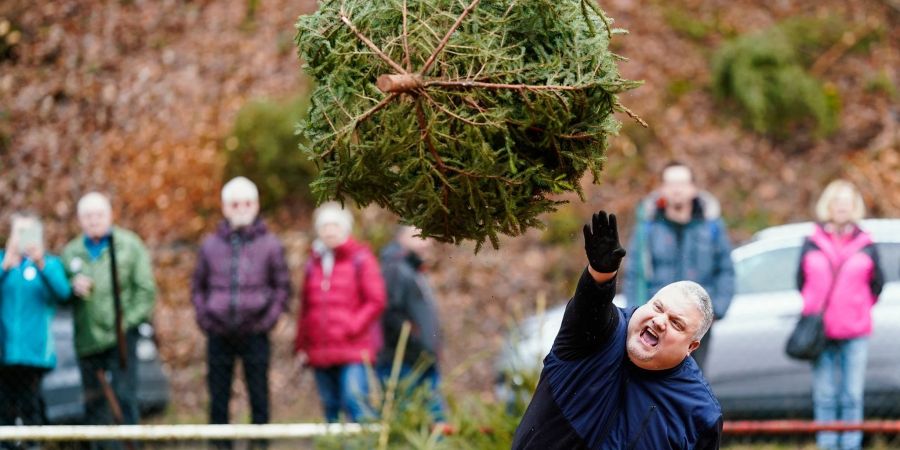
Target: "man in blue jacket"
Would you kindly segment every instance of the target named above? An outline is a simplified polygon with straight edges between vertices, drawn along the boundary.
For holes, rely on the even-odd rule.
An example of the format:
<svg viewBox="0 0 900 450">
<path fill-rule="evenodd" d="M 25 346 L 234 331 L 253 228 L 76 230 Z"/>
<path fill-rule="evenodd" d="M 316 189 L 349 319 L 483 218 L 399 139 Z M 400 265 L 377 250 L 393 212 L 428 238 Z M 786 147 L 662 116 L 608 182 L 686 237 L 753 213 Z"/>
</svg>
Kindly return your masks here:
<svg viewBox="0 0 900 450">
<path fill-rule="evenodd" d="M 629 306 L 641 306 L 649 300 L 650 295 L 666 285 L 679 280 L 689 280 L 699 283 L 711 296 L 715 321 L 725 316 L 734 294 L 734 271 L 730 255 L 731 246 L 718 201 L 710 193 L 697 189 L 691 168 L 679 162 L 671 162 L 661 171 L 661 187 L 643 200 L 638 209 L 638 219 L 628 250 L 631 256 L 626 262 L 623 291 Z M 692 355 L 703 370 L 707 351 L 710 347 L 714 330 L 705 334 L 701 347 Z"/>
<path fill-rule="evenodd" d="M 585 248 L 589 262 L 566 309 L 560 330 L 548 355 L 535 394 L 515 434 L 512 449 L 698 449 L 718 449 L 722 427 L 721 408 L 694 360 L 688 357 L 698 346 L 713 319 L 711 301 L 703 288 L 694 282 L 680 281 L 663 287 L 644 305 L 636 309 L 623 310 L 613 305 L 616 274 L 625 252 L 619 242 L 616 217 L 602 211 L 593 216 L 592 226 L 584 226 Z"/>
</svg>

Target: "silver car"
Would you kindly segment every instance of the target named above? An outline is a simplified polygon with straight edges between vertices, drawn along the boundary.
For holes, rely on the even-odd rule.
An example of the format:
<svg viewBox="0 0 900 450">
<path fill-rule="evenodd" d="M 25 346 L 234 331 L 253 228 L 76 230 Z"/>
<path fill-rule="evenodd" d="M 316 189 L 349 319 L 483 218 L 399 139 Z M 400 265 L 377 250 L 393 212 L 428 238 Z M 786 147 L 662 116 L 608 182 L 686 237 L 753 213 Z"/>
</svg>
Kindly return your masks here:
<svg viewBox="0 0 900 450">
<path fill-rule="evenodd" d="M 728 419 L 759 418 L 793 418 L 812 417 L 811 392 L 811 364 L 790 359 L 784 353 L 785 341 L 800 315 L 802 300 L 796 288 L 796 278 L 802 242 L 813 230 L 813 223 L 807 222 L 768 228 L 756 233 L 750 241 L 732 251 L 736 274 L 736 295 L 725 318 L 716 323 L 705 374 L 718 398 Z M 874 330 L 870 340 L 865 389 L 866 417 L 900 418 L 900 351 L 895 343 L 900 337 L 900 219 L 871 219 L 862 221 L 861 227 L 871 233 L 877 246 L 886 283 L 878 303 L 873 310 Z M 565 308 L 563 304 L 524 321 L 512 332 L 497 361 L 498 380 L 497 394 L 507 400 L 523 393 L 517 388 L 534 378 L 558 331 Z M 620 294 L 614 301 L 619 307 L 626 303 Z"/>
<path fill-rule="evenodd" d="M 47 419 L 50 424 L 76 424 L 85 422 L 84 392 L 74 347 L 74 328 L 71 307 L 64 306 L 58 309 L 51 326 L 57 357 L 57 366 L 42 379 L 41 393 L 45 404 Z M 163 411 L 169 403 L 170 398 L 168 377 L 164 372 L 153 337 L 155 332 L 150 324 L 141 324 L 138 329 L 140 335 L 136 347 L 138 381 L 136 396 L 141 415 L 146 416 Z"/>
</svg>

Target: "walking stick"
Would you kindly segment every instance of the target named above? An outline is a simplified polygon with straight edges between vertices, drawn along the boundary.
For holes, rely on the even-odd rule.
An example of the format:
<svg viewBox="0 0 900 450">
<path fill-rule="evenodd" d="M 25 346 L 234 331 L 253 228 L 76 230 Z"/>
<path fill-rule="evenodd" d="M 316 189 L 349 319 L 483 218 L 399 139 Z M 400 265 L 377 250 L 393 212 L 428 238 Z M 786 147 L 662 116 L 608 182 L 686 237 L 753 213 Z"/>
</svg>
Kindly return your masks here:
<svg viewBox="0 0 900 450">
<path fill-rule="evenodd" d="M 127 346 L 123 326 L 123 317 L 121 295 L 118 276 L 114 241 L 113 237 L 115 233 L 111 233 L 109 245 L 111 265 L 111 274 L 113 294 L 114 312 L 114 322 L 120 369 L 125 370 L 128 364 L 127 357 Z"/>
<path fill-rule="evenodd" d="M 96 370 L 95 374 L 97 379 L 100 384 L 103 394 L 108 403 L 113 416 L 114 421 L 116 425 L 122 425 L 124 421 L 122 410 L 113 390 L 106 377 L 106 371 L 102 368 Z"/>
<path fill-rule="evenodd" d="M 112 388 L 109 383 L 106 377 L 106 371 L 101 368 L 96 370 L 95 374 L 105 398 L 106 399 L 112 413 L 114 421 L 116 425 L 122 425 L 124 421 L 124 417 L 119 403 Z M 134 444 L 130 441 L 124 441 L 125 445 L 128 450 L 134 450 Z"/>
</svg>

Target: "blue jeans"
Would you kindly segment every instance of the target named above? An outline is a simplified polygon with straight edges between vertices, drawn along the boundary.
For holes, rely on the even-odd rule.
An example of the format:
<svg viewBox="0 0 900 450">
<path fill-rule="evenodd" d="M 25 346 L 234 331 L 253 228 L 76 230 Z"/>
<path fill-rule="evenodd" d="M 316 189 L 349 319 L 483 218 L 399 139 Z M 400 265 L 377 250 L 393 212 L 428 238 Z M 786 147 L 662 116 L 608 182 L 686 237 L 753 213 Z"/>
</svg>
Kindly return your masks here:
<svg viewBox="0 0 900 450">
<path fill-rule="evenodd" d="M 814 363 L 813 399 L 815 421 L 820 422 L 836 421 L 859 422 L 863 420 L 863 397 L 868 345 L 867 337 L 854 339 L 829 341 L 823 353 Z M 863 433 L 855 430 L 854 432 L 818 432 L 817 437 L 817 446 L 821 449 L 835 450 L 861 449 Z"/>
<path fill-rule="evenodd" d="M 315 368 L 314 373 L 318 392 L 322 403 L 326 420 L 330 423 L 338 423 L 340 411 L 344 411 L 352 422 L 362 422 L 374 419 L 375 415 L 368 403 L 368 379 L 365 366 L 361 363 Z"/>
<path fill-rule="evenodd" d="M 446 422 L 444 401 L 439 389 L 440 379 L 438 368 L 436 364 L 431 364 L 427 369 L 420 373 L 416 379 L 411 379 L 411 376 L 415 375 L 413 365 L 403 363 L 400 370 L 399 379 L 399 385 L 402 386 L 406 385 L 406 390 L 397 394 L 398 404 L 402 409 L 404 401 L 410 399 L 415 391 L 423 387 L 427 389 L 428 408 L 432 418 L 435 422 Z M 385 390 L 391 374 L 391 365 L 382 365 L 377 368 L 379 378 L 385 387 Z"/>
</svg>

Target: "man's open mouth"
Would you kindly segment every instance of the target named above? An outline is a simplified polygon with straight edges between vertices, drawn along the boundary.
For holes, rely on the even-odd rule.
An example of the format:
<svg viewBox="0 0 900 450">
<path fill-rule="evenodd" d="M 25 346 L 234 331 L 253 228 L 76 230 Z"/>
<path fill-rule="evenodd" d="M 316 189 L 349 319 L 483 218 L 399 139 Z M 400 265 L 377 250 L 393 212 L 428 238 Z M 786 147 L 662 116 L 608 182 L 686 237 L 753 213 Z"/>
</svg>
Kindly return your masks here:
<svg viewBox="0 0 900 450">
<path fill-rule="evenodd" d="M 657 346 L 659 342 L 659 338 L 649 327 L 645 327 L 643 331 L 641 332 L 640 337 L 643 342 L 648 346 L 653 347 Z"/>
</svg>

